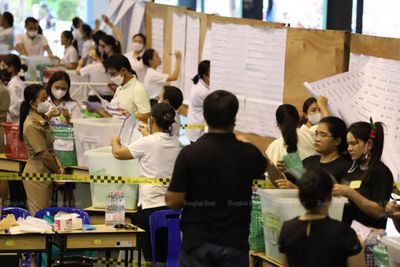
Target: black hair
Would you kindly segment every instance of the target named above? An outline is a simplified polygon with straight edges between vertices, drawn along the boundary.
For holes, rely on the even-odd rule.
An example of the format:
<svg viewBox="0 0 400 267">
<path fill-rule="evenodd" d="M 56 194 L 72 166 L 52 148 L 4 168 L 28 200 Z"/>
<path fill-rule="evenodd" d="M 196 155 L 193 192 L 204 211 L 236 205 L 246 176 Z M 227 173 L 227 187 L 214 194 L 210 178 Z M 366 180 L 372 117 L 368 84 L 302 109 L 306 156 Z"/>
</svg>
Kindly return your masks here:
<svg viewBox="0 0 400 267">
<path fill-rule="evenodd" d="M 171 136 L 172 130 L 172 126 L 175 121 L 175 112 L 174 108 L 170 105 L 166 103 L 158 103 L 154 105 L 153 105 L 151 109 L 151 115 L 155 120 L 156 124 L 163 130 L 163 132 L 169 133 Z"/>
<path fill-rule="evenodd" d="M 198 66 L 198 72 L 192 79 L 193 83 L 196 84 L 198 83 L 200 79 L 204 79 L 204 76 L 209 74 L 210 68 L 210 61 L 208 60 L 204 60 L 200 62 Z"/>
<path fill-rule="evenodd" d="M 79 17 L 75 17 L 72 19 L 72 23 L 73 27 L 78 28 L 80 23 L 81 23 L 81 19 Z"/>
<path fill-rule="evenodd" d="M 121 54 L 121 46 L 120 42 L 115 39 L 112 35 L 103 35 L 101 36 L 100 36 L 99 40 L 103 41 L 106 45 L 110 45 L 112 48 L 113 54 Z"/>
<path fill-rule="evenodd" d="M 139 36 L 140 37 L 143 39 L 144 45 L 146 45 L 147 40 L 145 35 L 141 33 L 136 33 L 138 34 L 133 35 L 132 39 L 134 39 L 134 38 Z"/>
<path fill-rule="evenodd" d="M 39 35 L 43 35 L 43 31 L 41 26 L 38 24 L 38 31 L 37 31 Z"/>
<path fill-rule="evenodd" d="M 371 173 L 372 173 L 375 167 L 380 160 L 382 155 L 384 143 L 384 133 L 383 124 L 380 122 L 376 122 L 374 123 L 376 127 L 375 133 L 375 137 L 371 139 L 371 133 L 372 127 L 370 123 L 366 122 L 355 122 L 348 128 L 347 132 L 352 134 L 356 139 L 359 139 L 366 143 L 370 139 L 372 140 L 373 144 L 371 151 L 371 158 L 369 166 L 367 171 L 365 175 L 367 179 Z"/>
<path fill-rule="evenodd" d="M 25 20 L 25 25 L 26 27 L 28 23 L 33 23 L 38 24 L 38 22 L 35 18 L 31 17 L 27 17 Z"/>
<path fill-rule="evenodd" d="M 13 54 L 7 54 L 3 60 L 3 61 L 7 66 L 11 66 L 15 68 L 16 72 L 19 73 L 21 69 L 22 69 L 25 73 L 28 69 L 27 65 L 23 64 L 22 64 L 20 59 L 17 55 Z"/>
<path fill-rule="evenodd" d="M 312 104 L 317 103 L 317 99 L 315 97 L 311 97 L 307 99 L 306 99 L 304 103 L 303 102 L 302 110 L 303 114 L 301 120 L 301 124 L 306 124 L 308 120 L 306 117 L 306 116 L 308 109 Z"/>
<path fill-rule="evenodd" d="M 288 153 L 297 152 L 297 141 L 298 143 L 297 129 L 299 126 L 300 120 L 299 115 L 297 109 L 293 105 L 287 104 L 281 104 L 276 111 L 276 117 L 277 123 L 280 129 L 285 143 L 287 147 L 286 149 Z"/>
<path fill-rule="evenodd" d="M 326 200 L 331 200 L 332 194 L 333 184 L 333 180 L 331 176 L 326 172 L 320 168 L 316 168 L 318 169 L 309 170 L 304 173 L 298 183 L 299 193 L 298 191 L 300 201 L 303 206 L 306 210 L 311 210 L 319 208 L 323 205 Z"/>
<path fill-rule="evenodd" d="M 119 71 L 123 68 L 127 69 L 130 72 L 134 75 L 136 76 L 136 72 L 133 70 L 129 61 L 124 55 L 118 54 L 114 54 L 106 60 L 105 60 L 103 64 L 106 71 L 113 68 Z"/>
<path fill-rule="evenodd" d="M 95 41 L 96 46 L 100 45 L 99 44 L 99 41 L 100 37 L 106 35 L 106 33 L 105 32 L 101 30 L 97 30 L 93 35 L 93 38 L 92 36 L 94 43 Z"/>
<path fill-rule="evenodd" d="M 71 97 L 70 96 L 70 91 L 71 81 L 69 75 L 64 71 L 57 71 L 52 75 L 47 84 L 46 90 L 48 95 L 50 96 L 53 101 L 54 101 L 54 97 L 51 90 L 54 83 L 61 80 L 65 81 L 67 84 L 67 92 L 63 98 L 62 99 L 62 100 L 69 101 L 73 101 Z"/>
<path fill-rule="evenodd" d="M 143 54 L 142 59 L 144 65 L 148 67 L 150 67 L 150 60 L 152 60 L 155 52 L 157 52 L 154 49 L 150 48 L 151 49 L 147 49 Z"/>
<path fill-rule="evenodd" d="M 72 32 L 70 31 L 64 31 L 62 32 L 62 36 L 63 36 L 67 39 L 71 41 L 72 44 L 73 38 L 74 40 Z"/>
<path fill-rule="evenodd" d="M 82 31 L 84 35 L 84 36 L 91 37 L 92 35 L 92 30 L 90 26 L 91 25 L 86 24 L 82 24 Z"/>
<path fill-rule="evenodd" d="M 2 15 L 3 19 L 4 20 L 6 21 L 8 26 L 13 27 L 14 18 L 12 14 L 11 13 L 6 11 L 6 13 L 5 11 Z"/>
<path fill-rule="evenodd" d="M 10 81 L 11 77 L 10 73 L 5 69 L 1 69 L 0 72 L 0 78 L 1 82 L 5 85 Z"/>
<path fill-rule="evenodd" d="M 164 86 L 163 97 L 166 100 L 168 100 L 169 104 L 176 110 L 182 105 L 183 101 L 183 96 L 182 91 L 178 88 L 174 86 Z"/>
<path fill-rule="evenodd" d="M 334 139 L 340 138 L 340 142 L 338 146 L 337 147 L 337 151 L 340 155 L 347 151 L 347 140 L 346 142 L 347 127 L 344 121 L 341 119 L 337 117 L 332 116 L 328 116 L 321 119 L 320 124 L 325 123 L 327 126 L 329 131 L 332 136 L 332 138 L 336 138 Z"/>
<path fill-rule="evenodd" d="M 237 112 L 239 108 L 239 104 L 238 100 L 236 96 L 230 92 L 223 90 L 217 90 L 212 93 L 208 95 L 205 99 L 203 103 L 203 115 L 207 123 L 210 127 L 217 128 L 227 128 L 233 126 L 235 122 Z"/>
<path fill-rule="evenodd" d="M 23 140 L 23 133 L 24 123 L 29 113 L 31 107 L 30 106 L 30 102 L 32 101 L 36 101 L 37 98 L 41 90 L 45 90 L 44 86 L 41 84 L 29 84 L 24 90 L 24 100 L 21 104 L 20 109 L 20 122 L 19 126 L 20 136 L 20 140 Z"/>
</svg>

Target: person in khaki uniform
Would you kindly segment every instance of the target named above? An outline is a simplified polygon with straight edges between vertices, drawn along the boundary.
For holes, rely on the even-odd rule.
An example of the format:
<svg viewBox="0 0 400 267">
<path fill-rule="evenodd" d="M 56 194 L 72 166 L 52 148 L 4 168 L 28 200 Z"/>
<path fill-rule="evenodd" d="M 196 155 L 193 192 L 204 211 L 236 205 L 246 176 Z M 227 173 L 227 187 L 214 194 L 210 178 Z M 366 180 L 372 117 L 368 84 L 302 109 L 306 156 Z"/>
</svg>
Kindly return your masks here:
<svg viewBox="0 0 400 267">
<path fill-rule="evenodd" d="M 6 87 L 0 81 L 0 124 L 6 121 L 7 115 L 8 109 L 9 111 L 10 102 L 10 98 L 9 93 Z M 8 198 L 8 181 L 0 181 L 0 197 L 4 200 Z M 4 129 L 1 125 L 0 128 L 0 153 L 4 153 L 5 149 L 4 138 L 2 138 L 4 135 Z M 3 204 L 1 203 L 0 203 L 1 206 Z"/>
<path fill-rule="evenodd" d="M 26 87 L 24 93 L 24 100 L 21 105 L 20 120 L 20 135 L 23 139 L 27 148 L 28 160 L 23 173 L 48 173 L 63 174 L 64 170 L 53 149 L 54 136 L 50 125 L 45 114 L 50 110 L 50 104 L 47 99 L 47 94 L 45 88 L 40 84 L 34 84 Z M 24 187 L 26 191 L 29 210 L 33 216 L 38 210 L 49 206 L 52 187 L 50 182 L 23 181 Z"/>
</svg>

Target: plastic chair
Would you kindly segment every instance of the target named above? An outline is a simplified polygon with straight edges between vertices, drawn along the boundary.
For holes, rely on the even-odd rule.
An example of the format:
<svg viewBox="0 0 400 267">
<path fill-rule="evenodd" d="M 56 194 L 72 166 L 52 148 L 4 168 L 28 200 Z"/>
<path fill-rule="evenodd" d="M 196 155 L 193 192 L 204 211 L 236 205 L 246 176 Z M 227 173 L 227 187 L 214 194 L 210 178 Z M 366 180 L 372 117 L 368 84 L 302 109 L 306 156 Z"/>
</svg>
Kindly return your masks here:
<svg viewBox="0 0 400 267">
<path fill-rule="evenodd" d="M 179 267 L 179 256 L 181 245 L 181 238 L 180 227 L 179 227 L 181 211 L 165 210 L 160 210 L 162 211 L 157 211 L 151 214 L 149 219 L 152 251 L 153 266 L 158 267 L 157 263 L 156 252 L 156 231 L 160 228 L 167 227 L 168 231 L 168 244 L 167 263 L 167 267 Z"/>
<path fill-rule="evenodd" d="M 77 213 L 82 220 L 83 225 L 84 224 L 90 224 L 89 215 L 83 210 L 75 208 L 63 207 L 51 207 L 49 208 L 44 208 L 36 212 L 35 217 L 38 218 L 42 219 L 45 215 L 49 216 L 53 216 L 59 212 L 73 213 Z"/>
<path fill-rule="evenodd" d="M 13 214 L 16 220 L 19 218 L 23 218 L 24 219 L 29 216 L 31 216 L 31 214 L 26 210 L 22 208 L 16 207 L 3 207 L 2 210 L 2 217 L 5 217 L 6 214 Z M 24 252 L 25 258 L 22 265 L 25 267 L 30 267 L 31 265 L 31 261 L 30 252 Z"/>
<path fill-rule="evenodd" d="M 16 219 L 21 218 L 25 219 L 27 217 L 32 215 L 27 210 L 17 207 L 3 207 L 2 210 L 2 214 L 4 215 L 9 214 L 13 214 L 15 218 Z"/>
</svg>

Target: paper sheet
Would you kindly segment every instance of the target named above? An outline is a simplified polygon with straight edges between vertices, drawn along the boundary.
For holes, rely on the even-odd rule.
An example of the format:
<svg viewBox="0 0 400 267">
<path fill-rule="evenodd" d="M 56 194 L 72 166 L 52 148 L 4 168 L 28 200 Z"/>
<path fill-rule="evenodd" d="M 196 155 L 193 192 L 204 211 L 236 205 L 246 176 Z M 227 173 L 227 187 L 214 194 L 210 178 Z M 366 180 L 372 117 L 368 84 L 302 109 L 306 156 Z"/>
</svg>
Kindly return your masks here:
<svg viewBox="0 0 400 267">
<path fill-rule="evenodd" d="M 152 17 L 152 22 L 152 48 L 154 49 L 158 52 L 159 56 L 162 62 L 163 60 L 164 50 L 164 20 L 161 18 Z M 162 63 L 157 69 L 157 71 L 162 72 L 162 66 L 163 62 Z"/>
<path fill-rule="evenodd" d="M 212 39 L 211 34 L 211 29 L 207 29 L 206 35 L 205 38 L 203 45 L 201 60 L 210 60 L 211 58 L 211 43 Z"/>
<path fill-rule="evenodd" d="M 117 16 L 113 22 L 114 24 L 118 24 L 125 15 L 134 4 L 135 4 L 136 0 L 130 0 L 126 1 L 127 0 L 123 1 L 118 14 L 117 15 Z"/>
<path fill-rule="evenodd" d="M 177 87 L 184 92 L 183 85 L 184 87 L 185 55 L 185 48 L 186 40 L 185 36 L 186 28 L 186 14 L 181 14 L 173 13 L 173 17 L 172 22 L 173 20 L 172 35 L 172 44 L 171 53 L 174 55 L 171 55 L 171 73 L 174 71 L 176 62 L 175 51 L 179 50 L 182 54 L 182 58 L 180 71 L 179 75 L 178 80 L 171 83 L 172 85 Z"/>
<path fill-rule="evenodd" d="M 197 69 L 199 61 L 199 52 L 200 30 L 200 18 L 196 17 L 187 16 L 186 35 L 185 59 L 184 70 L 184 83 L 183 87 L 184 101 L 185 104 L 189 104 L 191 89 L 193 85 L 192 79 L 197 73 Z"/>
</svg>

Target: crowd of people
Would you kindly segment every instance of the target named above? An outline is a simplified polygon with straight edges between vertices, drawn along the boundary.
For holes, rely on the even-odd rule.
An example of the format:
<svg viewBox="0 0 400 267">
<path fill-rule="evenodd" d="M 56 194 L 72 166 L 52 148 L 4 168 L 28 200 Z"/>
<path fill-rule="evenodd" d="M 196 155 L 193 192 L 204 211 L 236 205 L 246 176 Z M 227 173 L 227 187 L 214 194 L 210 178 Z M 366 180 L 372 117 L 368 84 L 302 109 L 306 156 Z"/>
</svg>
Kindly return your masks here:
<svg viewBox="0 0 400 267">
<path fill-rule="evenodd" d="M 162 60 L 154 49 L 146 47 L 146 36 L 139 32 L 132 37 L 132 50 L 122 55 L 122 31 L 103 15 L 104 22 L 112 29 L 113 35 L 109 35 L 97 28 L 93 29 L 79 18 L 74 18 L 71 29 L 61 32 L 61 42 L 65 49 L 64 56 L 57 65 L 67 70 L 75 70 L 78 75 L 88 76 L 91 83 L 105 83 L 110 84 L 89 93 L 88 102 L 97 102 L 102 98 L 117 106 L 124 115 L 129 114 L 139 122 L 137 130 L 142 136 L 127 146 L 122 146 L 118 136 L 112 140 L 112 154 L 119 160 L 138 159 L 141 177 L 171 177 L 170 186 L 140 184 L 139 188 L 137 224 L 148 232 L 150 214 L 165 208 L 183 209 L 181 224 L 183 237 L 180 266 L 248 266 L 248 240 L 251 206 L 252 180 L 267 177 L 280 189 L 299 189 L 299 200 L 308 212 L 284 223 L 279 239 L 279 246 L 284 266 L 363 266 L 362 245 L 350 226 L 354 220 L 375 229 L 385 229 L 388 216 L 392 217 L 400 231 L 399 205 L 389 202 L 393 188 L 393 177 L 391 171 L 381 160 L 384 142 L 384 126 L 373 120 L 348 125 L 340 118 L 331 116 L 325 96 L 305 100 L 301 117 L 296 107 L 290 104 L 282 104 L 276 111 L 276 122 L 282 136 L 271 143 L 265 151 L 258 148 L 242 135 L 235 135 L 235 122 L 239 107 L 238 98 L 230 92 L 210 89 L 210 61 L 206 60 L 199 63 L 188 105 L 188 125 L 199 126 L 185 131 L 191 144 L 181 149 L 178 138 L 180 126 L 178 111 L 183 101 L 181 89 L 167 84 L 180 78 L 181 52 L 175 51 L 176 63 L 172 73 L 162 73 L 157 70 Z M 0 77 L 3 82 L 0 86 L 0 120 L 19 123 L 21 140 L 27 145 L 28 159 L 24 173 L 47 173 L 64 174 L 64 169 L 54 151 L 52 125 L 73 125 L 73 119 L 82 117 L 81 107 L 70 95 L 71 79 L 64 70 L 56 71 L 46 84 L 33 84 L 26 86 L 19 75 L 28 69 L 14 53 L 4 56 L 1 65 Z M 20 56 L 53 55 L 45 36 L 41 34 L 38 21 L 31 17 L 25 20 L 25 32 L 14 38 L 12 13 L 4 12 L 1 17 L 0 42 L 16 49 Z M 29 211 L 33 214 L 40 209 L 49 206 L 52 187 L 50 182 L 23 181 Z M 329 218 L 328 209 L 334 195 L 348 198 L 341 223 Z M 306 170 L 301 177 L 294 175 L 285 164 L 285 156 L 296 152 Z M 152 261 L 150 234 L 145 234 L 142 241 L 145 260 Z M 165 261 L 166 233 L 160 233 L 160 260 Z M 114 117 L 108 109 L 94 109 L 100 117 Z"/>
</svg>

